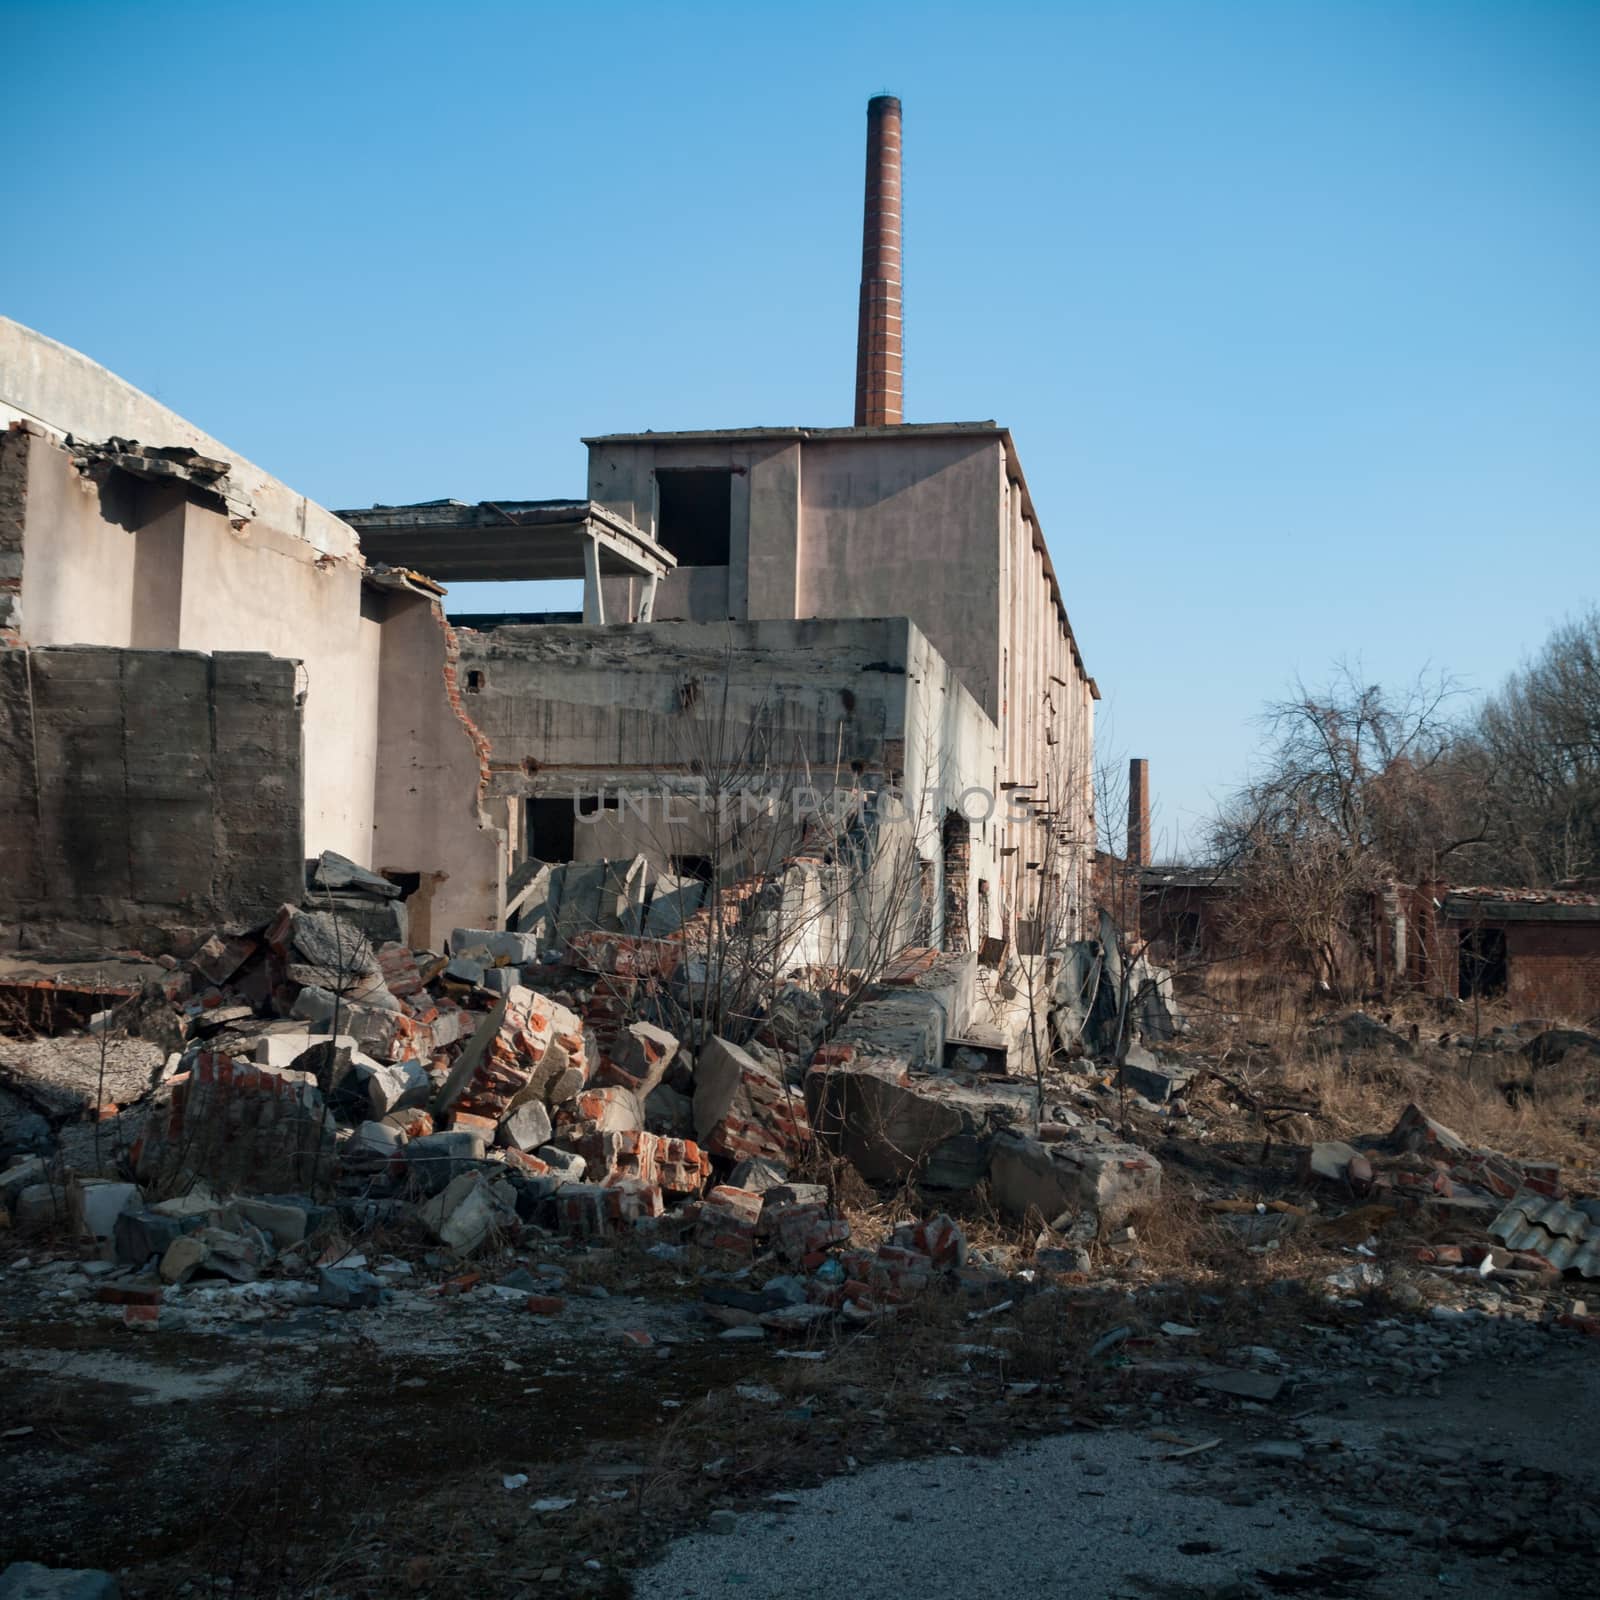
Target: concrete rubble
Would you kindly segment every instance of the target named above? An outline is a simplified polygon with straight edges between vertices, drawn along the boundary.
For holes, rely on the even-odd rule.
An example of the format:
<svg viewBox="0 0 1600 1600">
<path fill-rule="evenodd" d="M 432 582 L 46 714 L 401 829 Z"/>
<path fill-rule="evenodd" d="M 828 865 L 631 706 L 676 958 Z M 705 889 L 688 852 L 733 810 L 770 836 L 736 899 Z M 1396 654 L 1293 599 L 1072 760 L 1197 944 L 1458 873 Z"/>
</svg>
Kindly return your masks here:
<svg viewBox="0 0 1600 1600">
<path fill-rule="evenodd" d="M 254 929 L 212 934 L 97 1020 L 97 1038 L 143 1049 L 102 1102 L 84 1079 L 76 1038 L 33 1041 L 28 1059 L 48 1084 L 53 1045 L 76 1100 L 55 1102 L 43 1142 L 25 1133 L 0 1149 L 0 1199 L 15 1250 L 39 1252 L 53 1314 L 147 1331 L 303 1330 L 389 1340 L 457 1306 L 464 1352 L 497 1317 L 582 1330 L 583 1341 L 646 1355 L 697 1338 L 783 1364 L 824 1360 L 843 1338 L 880 1338 L 928 1313 L 953 1319 L 942 1359 L 998 1375 L 1011 1404 L 1041 1387 L 1011 1374 L 1019 1313 L 1052 1302 L 1098 1319 L 1077 1361 L 1182 1391 L 1189 1405 L 1241 1417 L 1279 1411 L 1320 1382 L 1315 1358 L 1205 1333 L 1207 1294 L 1157 1318 L 1139 1311 L 1145 1252 L 1178 1173 L 1189 1182 L 1220 1090 L 1159 978 L 1130 969 L 1145 992 L 1126 1025 L 1102 1017 L 1105 941 L 1058 953 L 1050 1005 L 1090 987 L 1085 1023 L 1043 1059 L 1006 1028 L 971 955 L 909 949 L 856 993 L 800 969 L 772 988 L 762 1013 L 709 1030 L 681 1002 L 685 939 L 649 936 L 621 868 L 586 876 L 616 927 L 571 927 L 559 942 L 523 931 L 457 929 L 444 952 L 374 940 L 377 915 L 347 916 L 338 899 L 404 903 L 337 859 L 321 858 L 309 898 Z M 1192 1214 L 1246 1257 L 1267 1259 L 1290 1242 L 1326 1253 L 1300 1291 L 1319 1316 L 1423 1306 L 1427 1283 L 1486 1316 L 1491 1294 L 1527 1299 L 1533 1329 L 1600 1335 L 1600 1320 L 1561 1286 L 1592 1276 L 1596 1206 L 1558 1165 L 1476 1147 L 1413 1102 L 1385 1132 L 1305 1143 L 1276 1194 L 1214 1162 Z M 1362 1344 L 1324 1330 L 1323 1354 L 1415 1390 L 1484 1338 L 1474 1320 L 1396 1342 L 1389 1318 Z M 650 1263 L 674 1275 L 673 1320 L 595 1285 L 575 1299 L 573 1271 L 599 1258 Z M 1426 1230 L 1400 1263 L 1374 1248 L 1402 1215 Z M 974 1242 L 990 1217 L 1034 1246 Z"/>
</svg>

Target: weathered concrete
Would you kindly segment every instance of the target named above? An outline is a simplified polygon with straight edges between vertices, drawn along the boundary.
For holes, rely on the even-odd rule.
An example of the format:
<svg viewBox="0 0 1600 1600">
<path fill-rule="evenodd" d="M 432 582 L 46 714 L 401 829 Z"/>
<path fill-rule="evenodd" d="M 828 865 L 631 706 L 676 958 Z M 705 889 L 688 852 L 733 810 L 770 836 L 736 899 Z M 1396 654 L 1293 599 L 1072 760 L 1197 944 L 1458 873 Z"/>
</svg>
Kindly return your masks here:
<svg viewBox="0 0 1600 1600">
<path fill-rule="evenodd" d="M 970 1087 L 948 1079 L 912 1075 L 902 1060 L 866 1057 L 846 1065 L 812 1069 L 806 1080 L 807 1108 L 816 1136 L 848 1159 L 870 1183 L 900 1182 L 911 1176 L 930 1188 L 969 1188 L 982 1180 L 989 1166 L 991 1142 L 1004 1130 L 1032 1131 L 1035 1121 L 1034 1091 L 1019 1083 Z"/>
<path fill-rule="evenodd" d="M 725 567 L 680 567 L 661 583 L 656 618 L 743 619 L 908 615 L 998 728 L 998 759 L 987 782 L 1018 786 L 1003 792 L 1045 801 L 1071 841 L 1063 883 L 1049 892 L 1066 903 L 1067 936 L 1080 937 L 1092 842 L 1093 702 L 1099 694 L 1080 657 L 1010 432 L 990 422 L 871 428 L 778 428 L 613 436 L 590 439 L 589 495 L 656 534 L 658 473 L 684 468 L 731 471 L 729 561 Z M 992 826 L 1014 852 L 990 882 L 1023 921 L 1035 915 L 1036 880 L 1024 863 L 1040 859 L 1039 823 L 1024 812 Z"/>
<path fill-rule="evenodd" d="M 257 922 L 302 892 L 301 718 L 295 695 L 296 664 L 260 655 L 60 648 L 0 651 L 0 926 L 46 923 L 160 950 L 174 929 Z"/>
<path fill-rule="evenodd" d="M 941 806 L 953 806 L 964 792 L 990 793 L 999 761 L 996 728 L 924 636 L 902 616 L 864 619 L 501 628 L 484 634 L 461 630 L 459 674 L 475 673 L 477 686 L 463 703 L 490 750 L 489 803 L 511 819 L 523 801 L 596 802 L 573 820 L 575 856 L 587 863 L 644 855 L 656 869 L 670 871 L 675 859 L 712 853 L 718 825 L 707 784 L 776 797 L 767 824 L 743 819 L 746 855 L 769 865 L 798 841 L 794 807 L 836 790 L 898 788 L 917 854 L 930 865 L 935 903 L 942 906 Z M 602 926 L 602 879 L 589 886 L 569 867 L 553 914 L 558 944 L 578 928 Z M 972 826 L 970 878 L 998 884 L 1000 829 L 979 821 Z M 1000 896 L 968 896 L 967 944 L 999 932 Z M 398 856 L 380 844 L 380 866 L 400 866 Z M 902 893 L 898 910 L 913 917 L 916 896 Z M 428 738 L 413 744 L 418 762 L 427 760 Z M 717 766 L 716 750 L 746 753 Z M 732 877 L 753 862 L 729 861 Z M 380 838 L 387 799 L 380 795 Z M 380 747 L 380 767 L 394 766 Z"/>
<path fill-rule="evenodd" d="M 1136 1147 L 1116 1142 L 1059 1141 L 1048 1144 L 1010 1133 L 993 1141 L 989 1178 L 994 1201 L 1005 1213 L 1022 1218 L 1035 1211 L 1048 1223 L 1054 1224 L 1064 1215 L 1089 1214 L 1103 1227 L 1115 1227 L 1126 1221 L 1132 1211 L 1160 1197 L 1161 1167 L 1154 1157 Z"/>
<path fill-rule="evenodd" d="M 7 502 L 21 527 L 18 637 L 22 642 L 212 651 L 251 649 L 301 662 L 306 740 L 303 775 L 308 841 L 365 862 L 371 843 L 378 672 L 378 624 L 363 614 L 361 560 L 353 529 L 84 356 L 0 317 L 0 422 L 15 425 L 0 437 L 0 480 L 21 476 L 20 493 L 0 492 L 0 552 L 6 545 Z M 192 448 L 224 470 L 215 491 L 162 463 L 144 473 L 137 452 Z M 105 441 L 138 441 L 130 450 L 103 448 Z M 0 588 L 7 581 L 0 553 Z"/>
</svg>

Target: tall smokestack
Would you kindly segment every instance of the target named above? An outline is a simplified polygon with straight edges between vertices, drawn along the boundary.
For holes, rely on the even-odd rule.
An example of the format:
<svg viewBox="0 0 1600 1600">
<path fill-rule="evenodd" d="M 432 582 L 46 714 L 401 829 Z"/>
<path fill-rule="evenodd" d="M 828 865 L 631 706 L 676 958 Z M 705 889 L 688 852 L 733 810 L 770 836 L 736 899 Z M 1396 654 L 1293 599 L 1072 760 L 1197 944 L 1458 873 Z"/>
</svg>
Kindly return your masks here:
<svg viewBox="0 0 1600 1600">
<path fill-rule="evenodd" d="M 862 277 L 860 291 L 855 409 L 855 426 L 900 424 L 903 420 L 902 231 L 901 105 L 897 98 L 885 95 L 872 98 L 868 104 Z"/>
<path fill-rule="evenodd" d="M 1129 866 L 1148 866 L 1151 858 L 1151 823 L 1149 781 L 1149 761 L 1144 758 L 1132 758 L 1129 763 L 1126 859 Z"/>
</svg>

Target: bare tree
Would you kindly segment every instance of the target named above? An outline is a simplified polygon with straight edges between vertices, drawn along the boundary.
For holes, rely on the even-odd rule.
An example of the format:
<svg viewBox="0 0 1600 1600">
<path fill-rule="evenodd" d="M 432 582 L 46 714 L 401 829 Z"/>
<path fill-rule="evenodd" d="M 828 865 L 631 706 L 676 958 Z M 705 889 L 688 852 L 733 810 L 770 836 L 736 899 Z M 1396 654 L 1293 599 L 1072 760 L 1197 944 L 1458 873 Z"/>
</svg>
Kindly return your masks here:
<svg viewBox="0 0 1600 1600">
<path fill-rule="evenodd" d="M 1346 663 L 1324 689 L 1312 690 L 1299 683 L 1292 698 L 1268 707 L 1262 719 L 1266 732 L 1265 766 L 1224 811 L 1213 830 L 1213 858 L 1238 874 L 1241 886 L 1235 905 L 1235 935 L 1241 947 L 1286 954 L 1338 994 L 1350 990 L 1368 943 L 1372 897 L 1396 881 L 1414 884 L 1439 878 L 1448 860 L 1483 837 L 1481 825 L 1460 832 L 1454 820 L 1464 816 L 1446 707 L 1460 691 L 1449 677 L 1427 674 L 1401 694 L 1367 682 Z"/>
<path fill-rule="evenodd" d="M 1489 697 L 1461 733 L 1451 750 L 1455 830 L 1482 835 L 1464 854 L 1473 874 L 1480 882 L 1546 886 L 1579 876 L 1600 874 L 1600 609 L 1600 605 L 1558 627 L 1535 657 Z"/>
</svg>

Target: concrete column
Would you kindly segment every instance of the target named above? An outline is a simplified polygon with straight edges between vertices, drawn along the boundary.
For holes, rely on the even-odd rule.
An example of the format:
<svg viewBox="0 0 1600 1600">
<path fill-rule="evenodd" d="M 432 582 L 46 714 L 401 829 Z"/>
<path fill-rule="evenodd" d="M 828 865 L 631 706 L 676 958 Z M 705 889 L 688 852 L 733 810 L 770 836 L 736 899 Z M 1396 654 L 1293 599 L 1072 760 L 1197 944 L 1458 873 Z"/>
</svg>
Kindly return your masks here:
<svg viewBox="0 0 1600 1600">
<path fill-rule="evenodd" d="M 599 541 L 592 537 L 586 540 L 584 548 L 584 560 L 585 566 L 583 620 L 585 624 L 601 624 L 605 622 L 604 601 L 599 564 Z"/>
</svg>

